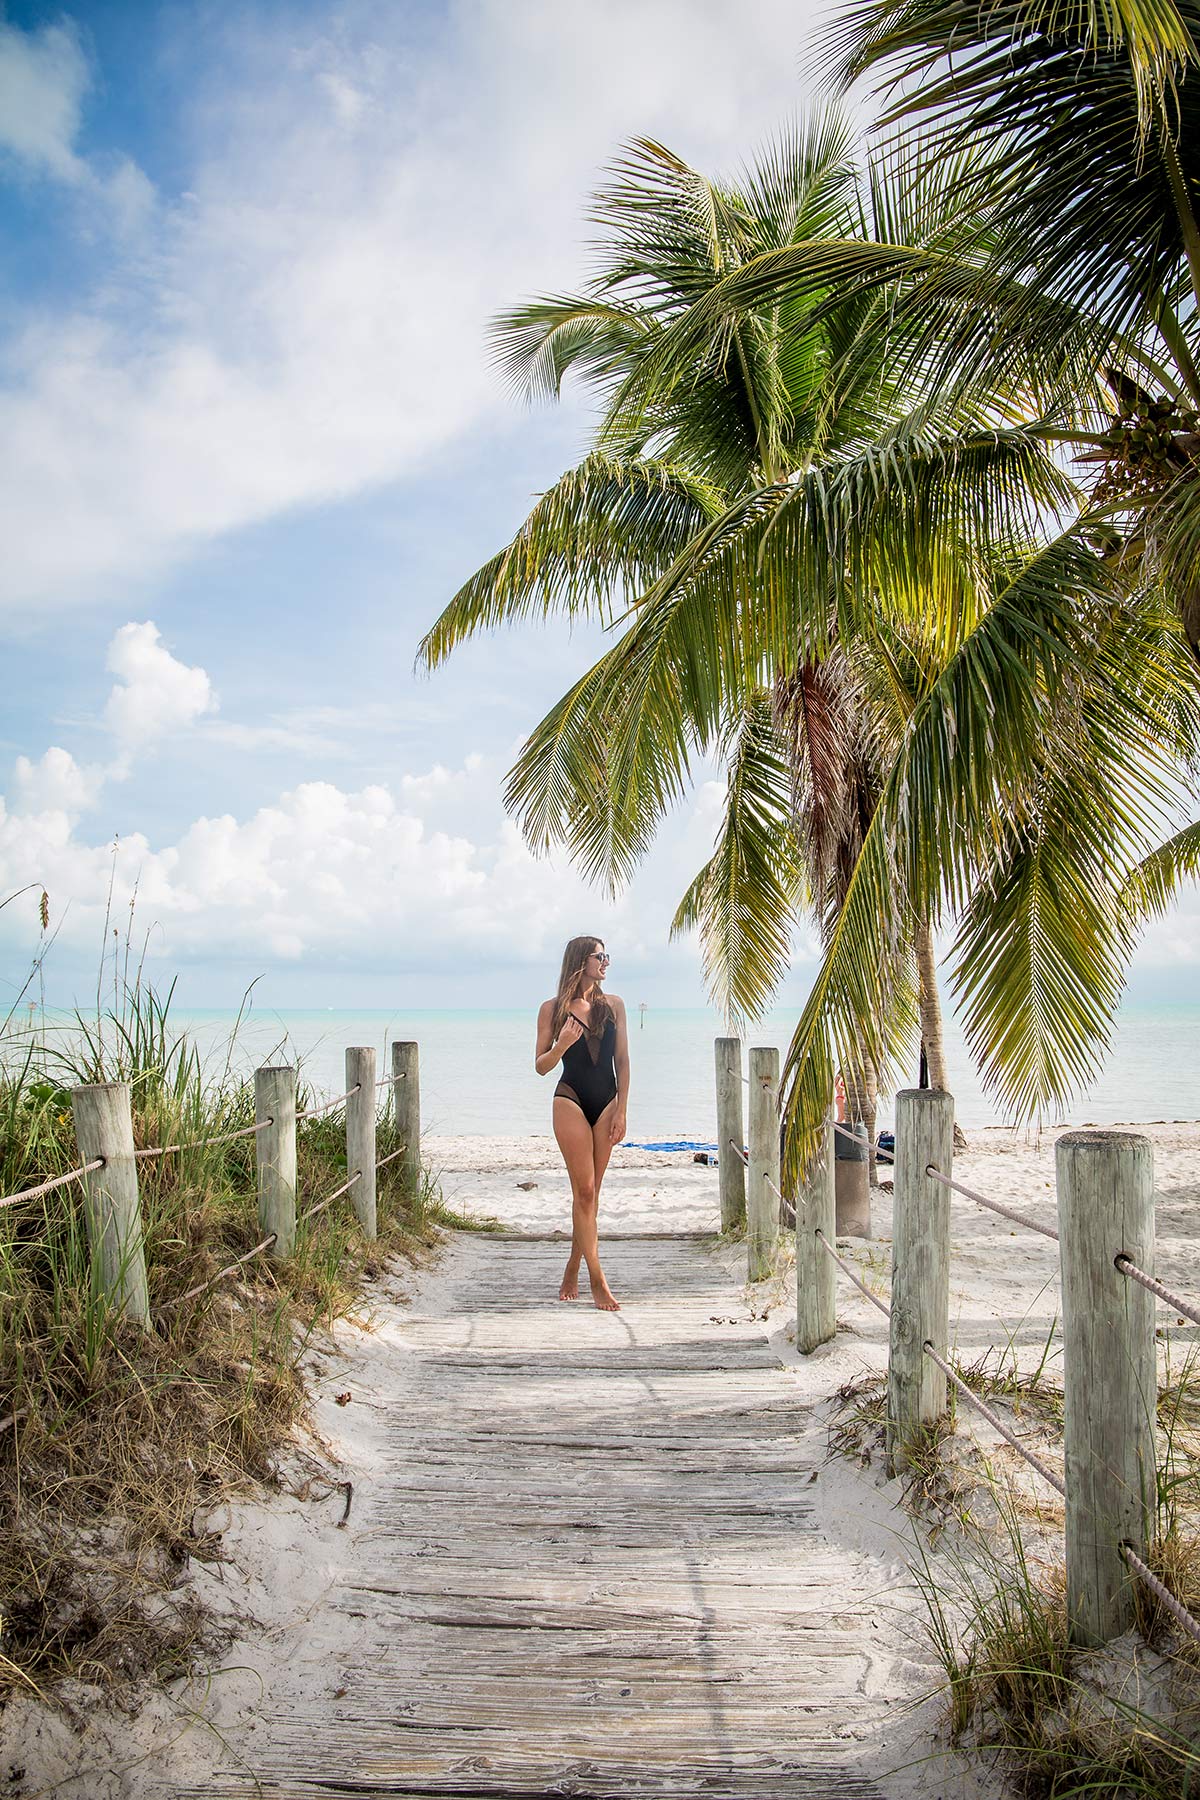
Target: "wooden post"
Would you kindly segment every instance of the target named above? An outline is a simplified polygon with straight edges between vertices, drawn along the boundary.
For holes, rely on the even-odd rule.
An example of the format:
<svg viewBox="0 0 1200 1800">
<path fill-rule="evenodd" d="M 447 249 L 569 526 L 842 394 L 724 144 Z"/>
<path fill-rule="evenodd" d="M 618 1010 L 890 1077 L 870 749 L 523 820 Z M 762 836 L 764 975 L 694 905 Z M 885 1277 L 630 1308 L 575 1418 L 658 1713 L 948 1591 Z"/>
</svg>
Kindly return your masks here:
<svg viewBox="0 0 1200 1800">
<path fill-rule="evenodd" d="M 103 1157 L 103 1166 L 85 1176 L 85 1210 L 93 1272 L 98 1288 L 132 1321 L 149 1328 L 149 1305 L 143 1234 L 131 1117 L 131 1088 L 126 1082 L 80 1086 L 72 1090 L 72 1106 L 76 1138 L 83 1164 Z"/>
<path fill-rule="evenodd" d="M 392 1079 L 393 1117 L 397 1132 L 405 1148 L 405 1155 L 400 1161 L 409 1192 L 415 1196 L 420 1190 L 421 1169 L 420 1136 L 421 1131 L 418 1044 L 414 1041 L 394 1041 L 392 1045 Z"/>
<path fill-rule="evenodd" d="M 376 1190 L 376 1050 L 372 1046 L 347 1048 L 345 1056 L 346 1088 L 348 1092 L 346 1107 L 346 1137 L 347 1179 L 359 1171 L 359 1178 L 349 1190 L 355 1212 L 365 1236 L 373 1240 L 377 1235 Z"/>
<path fill-rule="evenodd" d="M 287 1258 L 293 1253 L 296 1231 L 296 1102 L 297 1070 L 291 1066 L 262 1067 L 255 1071 L 256 1124 L 269 1123 L 255 1136 L 258 1189 L 258 1220 L 263 1233 L 274 1232 L 276 1241 L 267 1253 L 276 1262 Z"/>
<path fill-rule="evenodd" d="M 1067 1604 L 1072 1641 L 1083 1646 L 1100 1646 L 1134 1624 L 1133 1578 L 1118 1552 L 1124 1540 L 1143 1557 L 1155 1500 L 1154 1434 L 1156 1415 L 1155 1303 L 1152 1295 L 1119 1271 L 1113 1259 L 1122 1252 L 1149 1274 L 1154 1274 L 1153 1157 L 1147 1137 L 1112 1130 L 1065 1133 L 1055 1144 L 1063 1315 L 1064 1361 Z"/>
<path fill-rule="evenodd" d="M 895 1473 L 926 1428 L 947 1410 L 946 1376 L 922 1349 L 927 1340 L 945 1358 L 948 1336 L 950 1194 L 946 1187 L 930 1179 L 925 1170 L 931 1165 L 948 1176 L 952 1173 L 954 1102 L 948 1091 L 933 1089 L 907 1089 L 896 1095 L 893 1244 L 887 1421 L 887 1460 L 889 1473 Z"/>
<path fill-rule="evenodd" d="M 835 1237 L 834 1135 L 832 1112 L 828 1114 L 820 1147 L 806 1169 L 796 1200 L 796 1290 L 797 1350 L 806 1355 L 834 1336 L 836 1328 L 836 1266 L 816 1235 L 819 1229 L 832 1247 Z"/>
<path fill-rule="evenodd" d="M 780 1176 L 780 1127 L 778 1107 L 779 1053 L 775 1047 L 755 1047 L 749 1051 L 750 1093 L 748 1149 L 747 1216 L 748 1280 L 764 1280 L 772 1271 L 779 1231 L 780 1201 L 770 1182 L 778 1188 Z"/>
<path fill-rule="evenodd" d="M 721 1222 L 721 1232 L 727 1233 L 744 1224 L 746 1217 L 745 1165 L 739 1152 L 745 1144 L 742 1069 L 742 1045 L 739 1037 L 717 1037 L 715 1042 L 717 1149 Z"/>
</svg>

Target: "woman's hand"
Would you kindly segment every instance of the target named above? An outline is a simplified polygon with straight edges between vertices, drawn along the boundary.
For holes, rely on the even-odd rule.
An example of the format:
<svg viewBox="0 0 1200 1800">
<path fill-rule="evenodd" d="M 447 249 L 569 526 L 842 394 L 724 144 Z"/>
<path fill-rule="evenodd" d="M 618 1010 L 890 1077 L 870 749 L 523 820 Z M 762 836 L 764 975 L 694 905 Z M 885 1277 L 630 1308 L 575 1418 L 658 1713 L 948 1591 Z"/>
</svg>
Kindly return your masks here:
<svg viewBox="0 0 1200 1800">
<path fill-rule="evenodd" d="M 579 1040 L 583 1035 L 583 1028 L 574 1015 L 569 1013 L 566 1018 L 555 1042 L 554 1048 L 563 1053 Z"/>
<path fill-rule="evenodd" d="M 609 1128 L 610 1143 L 614 1146 L 623 1140 L 626 1134 L 627 1127 L 626 1116 L 623 1111 L 618 1110 L 613 1115 L 610 1121 Z"/>
</svg>

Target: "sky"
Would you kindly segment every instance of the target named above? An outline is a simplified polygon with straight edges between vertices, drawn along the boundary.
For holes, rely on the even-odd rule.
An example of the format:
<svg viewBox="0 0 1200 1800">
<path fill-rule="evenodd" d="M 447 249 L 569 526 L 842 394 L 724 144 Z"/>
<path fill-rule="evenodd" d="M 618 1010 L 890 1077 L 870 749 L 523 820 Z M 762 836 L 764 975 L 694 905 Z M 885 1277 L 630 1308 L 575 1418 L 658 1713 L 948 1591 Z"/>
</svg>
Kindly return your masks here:
<svg viewBox="0 0 1200 1800">
<path fill-rule="evenodd" d="M 178 973 L 186 1007 L 233 1006 L 250 980 L 273 1007 L 523 1006 L 551 991 L 564 939 L 594 930 L 610 945 L 613 990 L 655 1006 L 703 1003 L 697 945 L 668 939 L 677 898 L 711 849 L 721 790 L 703 774 L 627 891 L 614 900 L 587 887 L 567 863 L 534 860 L 501 805 L 503 778 L 528 730 L 605 646 L 599 629 L 533 625 L 471 642 L 430 678 L 413 670 L 418 640 L 462 581 L 502 544 L 585 443 L 590 418 L 580 398 L 531 411 L 513 401 L 488 359 L 488 318 L 527 295 L 576 288 L 588 275 L 587 197 L 625 139 L 649 135 L 712 173 L 732 170 L 812 95 L 803 73 L 823 16 L 814 0 L 468 0 L 439 4 L 117 4 L 0 6 L 0 900 L 31 882 L 48 890 L 54 940 L 44 971 L 52 1005 L 94 993 L 104 945 L 128 936 L 156 982 Z M 1194 895 L 1146 934 L 1134 989 L 1200 999 L 1200 908 Z M 0 1017 L 41 944 L 36 892 L 0 909 Z M 816 968 L 813 942 L 801 931 L 784 999 L 802 997 Z"/>
</svg>

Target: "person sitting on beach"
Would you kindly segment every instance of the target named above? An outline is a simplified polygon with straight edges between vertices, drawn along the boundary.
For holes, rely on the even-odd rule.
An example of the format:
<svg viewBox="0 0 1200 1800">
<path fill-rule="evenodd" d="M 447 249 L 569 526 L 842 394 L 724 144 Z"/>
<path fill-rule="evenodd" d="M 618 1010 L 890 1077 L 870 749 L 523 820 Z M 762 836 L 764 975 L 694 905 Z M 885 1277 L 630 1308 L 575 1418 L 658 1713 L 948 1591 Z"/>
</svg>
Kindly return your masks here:
<svg viewBox="0 0 1200 1800">
<path fill-rule="evenodd" d="M 601 1310 L 620 1310 L 605 1280 L 598 1253 L 597 1213 L 600 1187 L 613 1148 L 625 1135 L 629 1076 L 629 1056 L 625 1006 L 619 998 L 601 991 L 610 960 L 601 940 L 590 936 L 572 938 L 564 953 L 556 998 L 546 1000 L 539 1009 L 535 1057 L 536 1072 L 544 1076 L 561 1063 L 563 1069 L 552 1099 L 554 1135 L 564 1158 L 572 1188 L 572 1245 L 558 1296 L 562 1300 L 577 1300 L 580 1264 L 586 1263 L 594 1304 Z"/>
</svg>

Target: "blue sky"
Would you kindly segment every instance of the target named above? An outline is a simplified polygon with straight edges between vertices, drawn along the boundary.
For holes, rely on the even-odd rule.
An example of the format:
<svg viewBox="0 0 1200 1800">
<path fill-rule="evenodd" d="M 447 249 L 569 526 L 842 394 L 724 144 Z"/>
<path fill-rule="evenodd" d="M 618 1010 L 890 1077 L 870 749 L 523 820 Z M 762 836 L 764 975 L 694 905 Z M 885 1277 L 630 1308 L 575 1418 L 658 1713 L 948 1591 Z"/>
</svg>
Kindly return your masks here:
<svg viewBox="0 0 1200 1800">
<path fill-rule="evenodd" d="M 613 904 L 587 891 L 569 868 L 532 862 L 501 810 L 499 784 L 521 737 L 600 647 L 598 632 L 532 628 L 472 644 L 431 680 L 412 674 L 417 640 L 457 585 L 514 530 L 531 500 L 576 457 L 588 423 L 576 404 L 529 413 L 513 405 L 488 365 L 487 317 L 527 293 L 568 289 L 586 273 L 586 198 L 607 158 L 633 133 L 656 136 L 702 167 L 731 168 L 805 99 L 800 69 L 816 14 L 791 0 L 467 0 L 449 5 L 11 5 L 0 11 L 0 605 L 6 703 L 0 727 L 0 898 L 27 881 L 45 881 L 60 934 L 47 969 L 52 1000 L 93 987 L 110 880 L 122 929 L 131 899 L 157 975 L 181 970 L 188 1005 L 232 1004 L 253 974 L 271 1005 L 524 1004 L 548 987 L 564 937 L 596 928 L 614 949 L 613 985 L 659 1006 L 702 999 L 695 946 L 666 943 L 673 903 L 710 846 L 718 796 L 702 782 L 628 893 Z M 1145 987 L 1200 994 L 1191 903 L 1150 935 L 1138 967 Z M 34 906 L 21 900 L 0 912 L 0 976 L 19 985 L 38 940 Z M 815 965 L 802 941 L 789 991 L 802 994 Z"/>
</svg>

